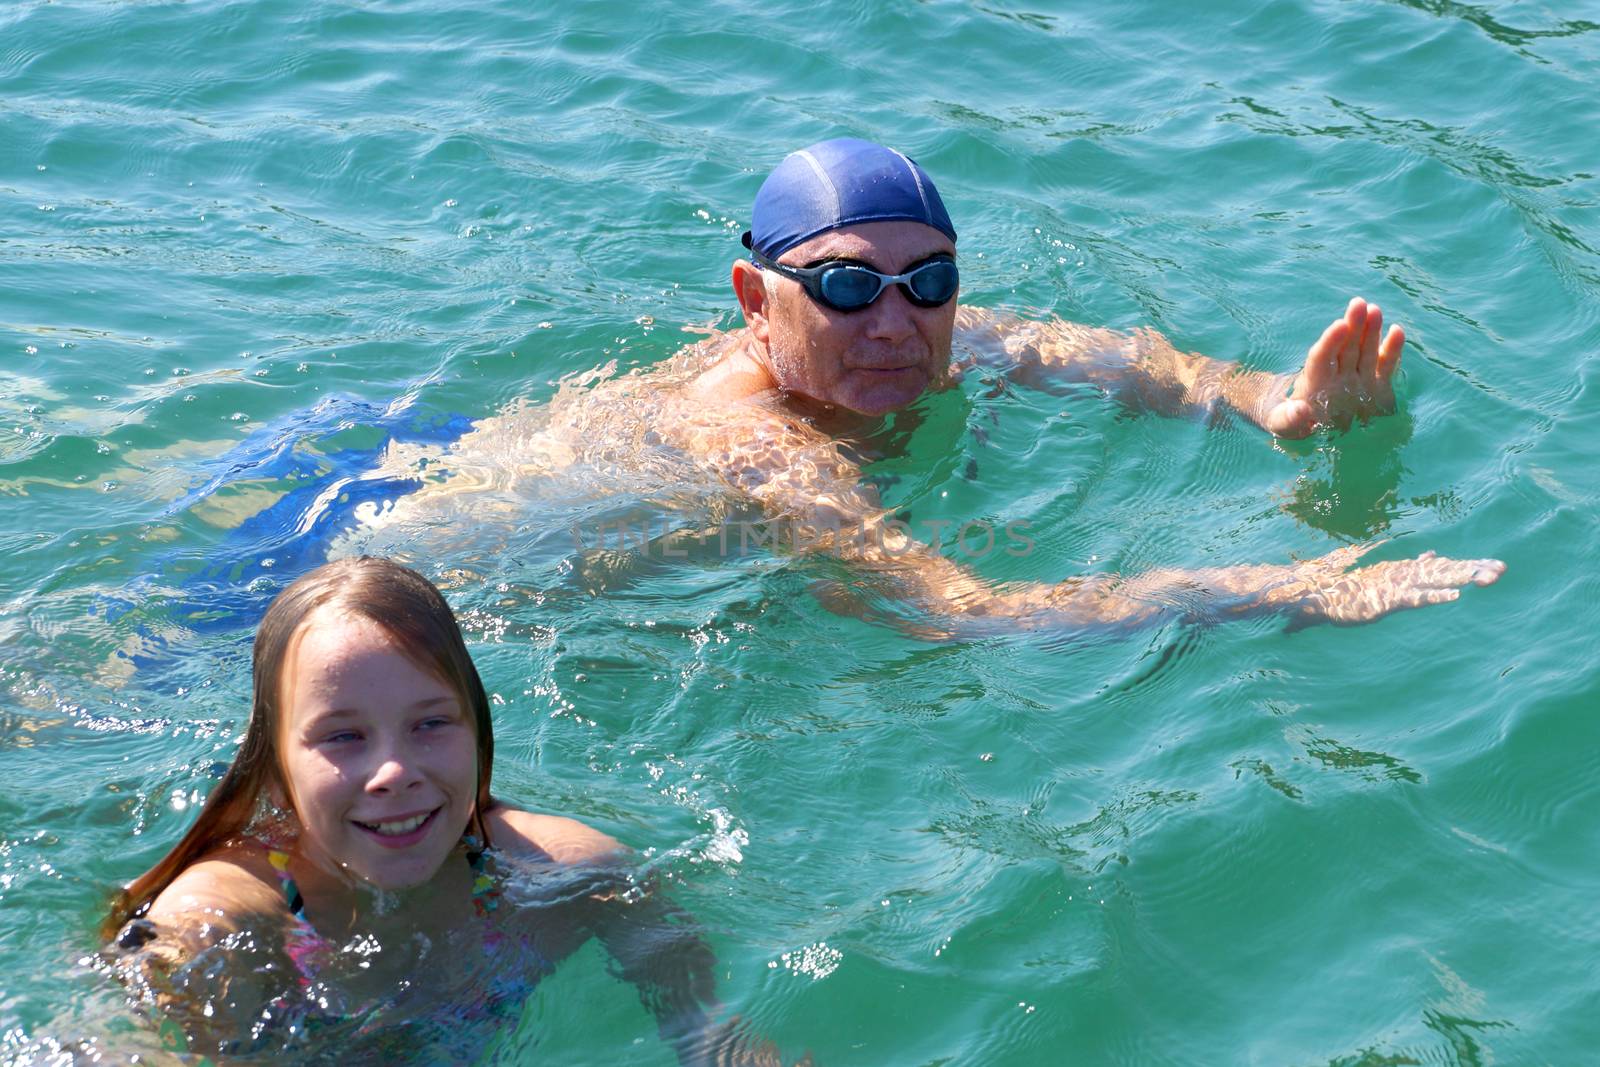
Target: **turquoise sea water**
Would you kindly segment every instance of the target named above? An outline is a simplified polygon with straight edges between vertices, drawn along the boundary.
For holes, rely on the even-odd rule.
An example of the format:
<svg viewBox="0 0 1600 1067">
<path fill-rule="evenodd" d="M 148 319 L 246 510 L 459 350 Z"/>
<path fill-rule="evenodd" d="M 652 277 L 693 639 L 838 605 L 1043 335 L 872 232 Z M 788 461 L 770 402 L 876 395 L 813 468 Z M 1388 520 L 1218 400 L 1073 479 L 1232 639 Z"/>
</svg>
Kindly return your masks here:
<svg viewBox="0 0 1600 1067">
<path fill-rule="evenodd" d="M 824 610 L 810 590 L 837 565 L 774 554 L 638 566 L 597 586 L 579 574 L 563 514 L 496 514 L 416 538 L 412 559 L 448 583 L 496 706 L 497 792 L 527 807 L 576 814 L 653 857 L 717 950 L 721 998 L 794 1057 L 811 1048 L 820 1064 L 1580 1064 L 1600 1045 L 1597 559 L 1600 224 L 1595 223 L 1600 5 L 1408 1 L 1079 4 L 1012 2 L 530 4 L 487 0 L 118 2 L 6 0 L 0 22 L 0 1059 L 40 1064 L 74 1041 L 131 1049 L 119 992 L 82 965 L 109 891 L 156 859 L 185 828 L 245 721 L 249 634 L 272 591 L 395 486 L 334 487 L 389 437 L 439 438 L 599 363 L 647 366 L 693 338 L 679 327 L 735 323 L 727 277 L 759 178 L 790 148 L 843 133 L 895 143 L 934 174 L 960 230 L 966 302 L 1117 327 L 1156 326 L 1183 347 L 1286 371 L 1351 294 L 1365 294 L 1410 331 L 1399 417 L 1281 448 L 1246 427 L 1132 416 L 1092 392 L 1055 398 L 973 382 L 917 411 L 901 452 L 869 473 L 914 518 L 1030 520 L 1036 550 L 976 563 L 994 581 L 1268 560 L 1386 537 L 1377 559 L 1438 551 L 1507 560 L 1499 585 L 1367 627 L 1286 632 L 1280 620 L 937 643 Z M 514 1063 L 671 1063 L 635 996 L 590 948 L 538 988 L 500 1054 Z"/>
</svg>

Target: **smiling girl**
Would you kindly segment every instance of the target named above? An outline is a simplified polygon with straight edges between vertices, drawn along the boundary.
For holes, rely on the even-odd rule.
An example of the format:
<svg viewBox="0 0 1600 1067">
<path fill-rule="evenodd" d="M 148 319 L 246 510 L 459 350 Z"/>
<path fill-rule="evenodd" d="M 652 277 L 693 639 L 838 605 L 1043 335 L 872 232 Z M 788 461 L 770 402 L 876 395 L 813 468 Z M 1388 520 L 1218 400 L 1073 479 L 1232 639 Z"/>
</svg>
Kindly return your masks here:
<svg viewBox="0 0 1600 1067">
<path fill-rule="evenodd" d="M 235 760 L 178 846 L 120 895 L 105 924 L 115 970 L 162 1019 L 162 1039 L 175 1050 L 201 1054 L 394 1059 L 421 1062 L 475 1058 L 516 1019 L 536 983 L 591 935 L 598 935 L 656 1016 L 662 1033 L 686 1064 L 715 1057 L 773 1056 L 709 1021 L 712 957 L 682 916 L 627 883 L 616 840 L 573 819 L 516 810 L 491 797 L 492 727 L 486 694 L 452 613 L 438 591 L 417 573 L 384 559 L 362 558 L 329 563 L 296 581 L 272 602 L 255 637 L 252 717 Z"/>
</svg>

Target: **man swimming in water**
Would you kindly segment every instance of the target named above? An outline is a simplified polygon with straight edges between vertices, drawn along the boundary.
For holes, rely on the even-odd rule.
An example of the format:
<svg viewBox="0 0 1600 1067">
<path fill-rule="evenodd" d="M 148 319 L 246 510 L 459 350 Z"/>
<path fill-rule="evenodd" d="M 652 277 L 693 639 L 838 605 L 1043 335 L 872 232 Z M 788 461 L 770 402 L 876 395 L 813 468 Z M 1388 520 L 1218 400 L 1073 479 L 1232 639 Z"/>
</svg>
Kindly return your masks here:
<svg viewBox="0 0 1600 1067">
<path fill-rule="evenodd" d="M 791 540 L 852 561 L 878 591 L 917 608 L 943 633 L 1016 626 L 1121 624 L 1177 613 L 1211 617 L 1280 610 L 1299 621 L 1364 622 L 1398 609 L 1454 601 L 1465 584 L 1491 585 L 1505 569 L 1500 562 L 1424 556 L 1349 569 L 1372 545 L 1343 547 L 1315 560 L 1285 564 L 1093 575 L 1061 582 L 995 586 L 897 523 L 862 477 L 858 457 L 879 416 L 902 409 L 930 390 L 947 389 L 973 366 L 984 365 L 1032 387 L 1089 382 L 1135 406 L 1168 415 L 1204 415 L 1225 407 L 1278 437 L 1294 437 L 1395 410 L 1393 379 L 1405 339 L 1398 326 L 1383 334 L 1383 312 L 1359 298 L 1317 338 L 1298 374 L 1274 375 L 1179 351 L 1153 329 L 1123 334 L 1059 321 L 1037 322 L 957 304 L 956 232 L 930 176 L 904 154 L 871 142 L 836 138 L 785 157 L 760 187 L 744 242 L 751 256 L 732 265 L 732 284 L 747 325 L 703 341 L 656 368 L 601 382 L 577 396 L 559 393 L 547 411 L 537 463 L 519 455 L 524 472 L 550 472 L 588 457 L 616 466 L 619 439 L 667 447 L 799 532 Z M 504 418 L 486 421 L 454 450 L 458 462 L 506 430 Z"/>
<path fill-rule="evenodd" d="M 953 333 L 982 350 L 986 341 L 1003 343 L 1005 369 L 1035 384 L 1089 380 L 1166 414 L 1206 412 L 1221 403 L 1277 437 L 1304 438 L 1322 423 L 1348 424 L 1352 418 L 1394 410 L 1393 380 L 1405 338 L 1398 326 L 1382 337 L 1382 310 L 1357 297 L 1317 341 L 1299 375 L 1272 375 L 1177 351 L 1154 330 L 1125 335 L 1060 323 L 1031 323 L 957 305 L 956 233 L 932 181 L 918 165 L 893 149 L 855 139 L 836 139 L 792 153 L 772 172 L 757 195 L 751 229 L 743 237 L 752 259 L 735 261 L 731 282 L 747 323 L 743 343 L 695 384 L 698 394 L 723 404 L 770 392 L 796 411 L 813 416 L 840 413 L 877 416 L 902 408 L 929 389 L 946 388 L 965 368 L 950 359 Z"/>
</svg>

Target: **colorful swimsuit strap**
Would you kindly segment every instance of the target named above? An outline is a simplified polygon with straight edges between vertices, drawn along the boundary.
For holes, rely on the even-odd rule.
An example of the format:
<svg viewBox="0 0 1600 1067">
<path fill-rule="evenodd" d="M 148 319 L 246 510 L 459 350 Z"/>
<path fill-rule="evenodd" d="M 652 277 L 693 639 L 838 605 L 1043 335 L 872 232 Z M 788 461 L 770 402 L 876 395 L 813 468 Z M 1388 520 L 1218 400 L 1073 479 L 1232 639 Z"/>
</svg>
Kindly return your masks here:
<svg viewBox="0 0 1600 1067">
<path fill-rule="evenodd" d="M 290 855 L 286 852 L 268 847 L 267 857 L 280 882 L 288 908 L 295 920 L 295 926 L 287 932 L 285 948 L 299 973 L 298 981 L 302 988 L 309 987 L 331 957 L 334 947 L 318 933 L 306 916 L 304 898 L 288 870 Z"/>
<path fill-rule="evenodd" d="M 267 854 L 268 861 L 275 871 L 282 887 L 287 905 L 294 917 L 302 923 L 307 923 L 304 898 L 288 871 L 289 857 L 288 853 L 270 848 Z"/>
<path fill-rule="evenodd" d="M 472 884 L 471 897 L 475 912 L 479 917 L 486 918 L 498 905 L 501 892 L 497 879 L 488 870 L 488 855 L 490 850 L 484 847 L 475 836 L 469 834 L 462 839 L 467 851 L 467 859 L 474 875 Z"/>
</svg>

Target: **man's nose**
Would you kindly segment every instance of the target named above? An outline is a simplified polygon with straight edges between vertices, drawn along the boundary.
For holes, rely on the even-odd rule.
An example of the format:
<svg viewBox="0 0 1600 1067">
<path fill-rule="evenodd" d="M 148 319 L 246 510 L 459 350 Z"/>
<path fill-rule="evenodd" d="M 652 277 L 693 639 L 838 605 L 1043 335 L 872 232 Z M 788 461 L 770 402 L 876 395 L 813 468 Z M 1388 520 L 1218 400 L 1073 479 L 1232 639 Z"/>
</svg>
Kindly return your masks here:
<svg viewBox="0 0 1600 1067">
<path fill-rule="evenodd" d="M 870 316 L 867 324 L 869 336 L 887 340 L 901 340 L 916 333 L 916 309 L 897 284 L 888 286 L 875 302 L 862 313 Z"/>
</svg>

